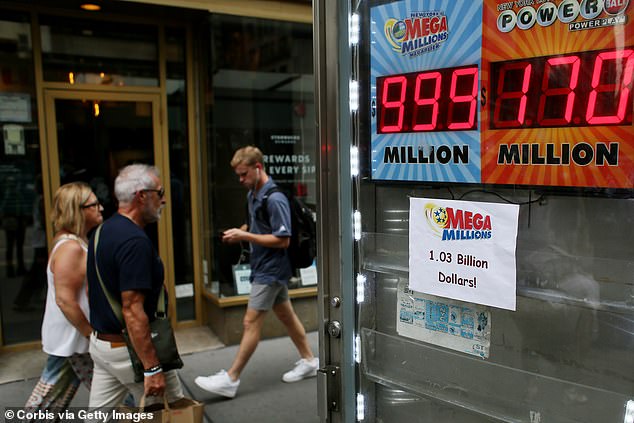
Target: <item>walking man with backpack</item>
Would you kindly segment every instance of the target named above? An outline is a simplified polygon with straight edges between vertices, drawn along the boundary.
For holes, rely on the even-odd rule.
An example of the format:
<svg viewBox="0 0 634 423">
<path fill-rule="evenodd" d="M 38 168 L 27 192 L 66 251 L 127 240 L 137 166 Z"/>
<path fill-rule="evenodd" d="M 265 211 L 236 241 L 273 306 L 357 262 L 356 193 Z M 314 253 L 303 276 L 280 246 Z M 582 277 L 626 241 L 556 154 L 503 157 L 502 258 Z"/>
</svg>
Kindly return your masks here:
<svg viewBox="0 0 634 423">
<path fill-rule="evenodd" d="M 255 146 L 247 146 L 236 151 L 231 162 L 232 166 L 242 185 L 249 189 L 247 196 L 248 204 L 248 225 L 224 231 L 222 241 L 228 243 L 249 242 L 251 246 L 250 264 L 251 268 L 251 289 L 248 305 L 243 321 L 244 331 L 237 354 L 229 370 L 222 370 L 210 376 L 198 376 L 194 382 L 201 388 L 209 392 L 231 398 L 235 397 L 240 381 L 240 375 L 259 343 L 263 323 L 267 312 L 272 309 L 276 316 L 284 325 L 301 358 L 292 369 L 281 376 L 284 382 L 294 382 L 316 375 L 318 360 L 313 354 L 307 340 L 305 330 L 290 302 L 288 292 L 288 281 L 293 273 L 286 249 L 288 248 L 292 231 L 289 202 L 285 194 L 278 190 L 272 178 L 268 176 L 264 168 L 262 152 Z"/>
</svg>

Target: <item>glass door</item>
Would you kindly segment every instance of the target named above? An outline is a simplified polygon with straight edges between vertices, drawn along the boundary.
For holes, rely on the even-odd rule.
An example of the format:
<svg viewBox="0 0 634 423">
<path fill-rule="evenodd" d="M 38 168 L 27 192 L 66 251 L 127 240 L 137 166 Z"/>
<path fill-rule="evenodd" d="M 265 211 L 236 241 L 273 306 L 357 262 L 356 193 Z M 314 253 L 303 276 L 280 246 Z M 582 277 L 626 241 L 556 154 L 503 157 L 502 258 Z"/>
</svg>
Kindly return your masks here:
<svg viewBox="0 0 634 423">
<path fill-rule="evenodd" d="M 53 192 L 60 185 L 74 181 L 83 181 L 91 185 L 104 207 L 104 219 L 116 212 L 113 183 L 119 169 L 125 165 L 137 162 L 159 165 L 155 159 L 160 143 L 154 140 L 160 136 L 157 115 L 159 97 L 153 95 L 135 96 L 128 98 L 118 95 L 105 97 L 101 92 L 90 96 L 84 93 L 60 92 L 47 92 L 46 98 L 49 122 L 54 123 L 49 128 L 48 137 L 50 145 Z"/>
<path fill-rule="evenodd" d="M 104 220 L 117 211 L 116 199 L 114 195 L 114 181 L 120 168 L 133 163 L 151 164 L 158 167 L 169 199 L 170 192 L 168 161 L 163 158 L 163 149 L 161 141 L 160 96 L 156 94 L 85 92 L 47 90 L 45 94 L 48 128 L 48 136 L 52 193 L 61 185 L 73 181 L 83 181 L 90 185 L 104 208 Z M 168 234 L 170 230 L 171 216 L 169 209 L 165 209 L 163 217 L 159 223 L 146 226 L 146 231 L 159 251 L 166 266 L 166 277 L 171 280 L 170 263 L 171 251 Z"/>
</svg>

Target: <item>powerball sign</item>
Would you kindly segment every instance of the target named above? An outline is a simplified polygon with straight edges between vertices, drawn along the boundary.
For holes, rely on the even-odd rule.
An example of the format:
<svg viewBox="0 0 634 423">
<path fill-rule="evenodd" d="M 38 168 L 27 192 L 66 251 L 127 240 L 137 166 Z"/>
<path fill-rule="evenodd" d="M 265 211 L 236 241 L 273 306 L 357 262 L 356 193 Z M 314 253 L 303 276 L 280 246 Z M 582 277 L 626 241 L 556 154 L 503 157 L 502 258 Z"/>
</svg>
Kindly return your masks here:
<svg viewBox="0 0 634 423">
<path fill-rule="evenodd" d="M 581 0 L 521 1 L 485 0 L 483 13 L 481 99 L 485 104 L 481 110 L 481 175 L 483 183 L 497 184 L 629 188 L 634 187 L 634 131 L 632 111 L 632 91 L 634 87 L 634 31 L 632 6 L 628 0 Z"/>
<path fill-rule="evenodd" d="M 519 205 L 420 198 L 410 198 L 409 241 L 409 288 L 417 292 L 510 310 L 516 310 L 516 262 L 515 257 Z"/>
</svg>

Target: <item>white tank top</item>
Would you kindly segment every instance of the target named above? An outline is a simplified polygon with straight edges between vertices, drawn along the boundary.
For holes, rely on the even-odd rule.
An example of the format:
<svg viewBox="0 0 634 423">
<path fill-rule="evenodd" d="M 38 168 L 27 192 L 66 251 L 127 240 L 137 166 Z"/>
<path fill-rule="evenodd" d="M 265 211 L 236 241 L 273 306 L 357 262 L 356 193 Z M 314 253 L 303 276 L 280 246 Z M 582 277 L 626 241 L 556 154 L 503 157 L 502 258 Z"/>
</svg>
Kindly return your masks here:
<svg viewBox="0 0 634 423">
<path fill-rule="evenodd" d="M 48 287 L 45 310 L 42 326 L 42 339 L 43 351 L 51 355 L 66 357 L 73 355 L 75 353 L 84 353 L 88 351 L 89 345 L 89 340 L 82 335 L 66 318 L 57 304 L 56 305 L 55 295 L 54 275 L 51 270 L 51 262 L 50 258 L 47 267 L 47 277 Z M 87 282 L 85 278 L 82 287 L 79 293 L 78 304 L 87 319 L 89 315 L 89 308 L 87 290 Z M 58 247 L 64 243 L 71 240 L 78 242 L 86 252 L 88 247 L 76 236 L 72 235 L 62 235 L 51 252 L 50 257 L 52 258 Z"/>
</svg>

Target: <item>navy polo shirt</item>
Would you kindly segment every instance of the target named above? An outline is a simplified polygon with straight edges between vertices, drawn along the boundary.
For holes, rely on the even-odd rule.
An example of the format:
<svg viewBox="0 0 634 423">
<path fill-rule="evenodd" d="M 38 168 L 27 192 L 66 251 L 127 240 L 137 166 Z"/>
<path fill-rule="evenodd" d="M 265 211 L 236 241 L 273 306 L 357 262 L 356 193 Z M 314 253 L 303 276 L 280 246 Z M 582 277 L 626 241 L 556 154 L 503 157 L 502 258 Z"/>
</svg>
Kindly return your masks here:
<svg viewBox="0 0 634 423">
<path fill-rule="evenodd" d="M 97 260 L 100 274 L 104 284 L 114 299 L 121 304 L 121 292 L 129 290 L 141 291 L 145 294 L 144 309 L 150 321 L 154 320 L 160 291 L 163 287 L 164 275 L 164 270 L 162 262 L 151 241 L 143 229 L 126 217 L 116 213 L 103 223 L 97 249 Z M 110 304 L 104 294 L 95 270 L 94 233 L 90 240 L 87 257 L 87 272 L 90 313 L 90 323 L 96 331 L 103 333 L 120 333 L 123 327 L 112 311 Z"/>
</svg>

